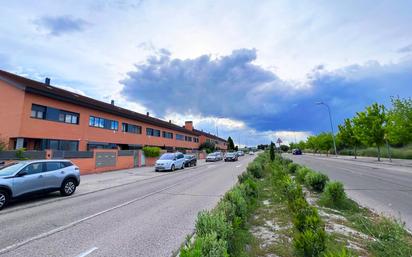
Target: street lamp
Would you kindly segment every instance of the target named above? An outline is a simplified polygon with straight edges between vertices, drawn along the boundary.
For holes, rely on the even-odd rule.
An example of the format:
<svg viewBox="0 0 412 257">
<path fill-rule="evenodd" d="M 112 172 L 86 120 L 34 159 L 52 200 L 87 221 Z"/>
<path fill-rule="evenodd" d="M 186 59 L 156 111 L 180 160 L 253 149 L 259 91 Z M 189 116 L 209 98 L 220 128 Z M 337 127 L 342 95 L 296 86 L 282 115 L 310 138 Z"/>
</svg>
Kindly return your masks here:
<svg viewBox="0 0 412 257">
<path fill-rule="evenodd" d="M 323 105 L 327 107 L 330 121 L 331 129 L 332 133 L 333 143 L 335 155 L 337 155 L 337 151 L 336 146 L 335 137 L 333 127 L 332 118 L 330 108 L 326 103 L 322 102 L 316 102 L 317 105 Z"/>
</svg>

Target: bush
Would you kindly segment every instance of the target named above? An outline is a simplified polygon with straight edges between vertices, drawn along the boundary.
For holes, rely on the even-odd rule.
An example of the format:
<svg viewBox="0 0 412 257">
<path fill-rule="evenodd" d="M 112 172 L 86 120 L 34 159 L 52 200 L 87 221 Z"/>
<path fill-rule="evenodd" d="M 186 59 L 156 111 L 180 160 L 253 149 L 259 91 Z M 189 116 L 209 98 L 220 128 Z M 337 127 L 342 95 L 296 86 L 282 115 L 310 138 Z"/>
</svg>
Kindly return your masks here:
<svg viewBox="0 0 412 257">
<path fill-rule="evenodd" d="M 258 196 L 258 186 L 256 182 L 252 179 L 251 178 L 247 178 L 240 186 L 240 188 L 244 194 L 245 199 L 250 203 L 254 202 L 254 201 Z"/>
<path fill-rule="evenodd" d="M 337 207 L 341 206 L 341 205 L 346 198 L 346 193 L 345 193 L 343 184 L 341 182 L 333 181 L 334 182 L 329 182 L 327 183 L 324 191 L 321 197 L 321 203 L 328 206 L 333 206 Z"/>
<path fill-rule="evenodd" d="M 26 152 L 26 148 L 20 148 L 16 150 L 16 157 L 20 160 L 26 160 L 29 158 L 24 157 L 24 153 Z"/>
<path fill-rule="evenodd" d="M 325 188 L 326 184 L 329 180 L 328 176 L 324 174 L 316 172 L 308 172 L 305 177 L 305 184 L 313 190 L 317 191 L 318 192 L 323 192 L 324 188 Z"/>
<path fill-rule="evenodd" d="M 295 174 L 298 169 L 300 166 L 298 164 L 294 163 L 290 163 L 288 166 L 288 169 L 291 174 Z"/>
<path fill-rule="evenodd" d="M 217 233 L 213 232 L 211 234 L 207 234 L 202 236 L 197 236 L 195 241 L 193 245 L 182 248 L 180 255 L 182 257 L 228 257 L 227 248 L 227 242 L 221 239 L 217 239 Z"/>
<path fill-rule="evenodd" d="M 317 209 L 307 204 L 307 206 L 302 206 L 302 208 L 296 210 L 294 214 L 293 222 L 294 226 L 298 231 L 302 232 L 309 229 L 312 230 L 322 229 L 322 223 L 317 211 Z M 294 205 L 297 206 L 299 205 Z"/>
<path fill-rule="evenodd" d="M 263 177 L 263 169 L 262 165 L 255 162 L 251 162 L 247 167 L 247 172 L 249 172 L 253 177 L 258 178 L 258 179 Z"/>
<path fill-rule="evenodd" d="M 226 218 L 223 212 L 214 212 L 204 211 L 199 213 L 197 218 L 196 225 L 196 232 L 198 236 L 204 236 L 213 232 L 215 232 L 217 236 L 217 239 L 221 239 L 227 241 L 231 235 L 232 231 L 231 225 L 227 222 Z"/>
<path fill-rule="evenodd" d="M 234 222 L 236 217 L 239 217 L 240 220 L 239 220 L 241 224 L 245 224 L 243 223 L 245 222 L 247 217 L 248 209 L 247 203 L 243 196 L 242 192 L 239 187 L 235 187 L 225 195 L 224 201 L 227 201 L 232 204 L 234 211 L 234 213 L 235 217 L 229 217 L 228 220 Z"/>
<path fill-rule="evenodd" d="M 298 168 L 298 169 L 296 173 L 296 180 L 301 183 L 303 183 L 305 180 L 305 178 L 307 174 L 308 173 L 313 171 L 306 167 L 302 167 Z"/>
<path fill-rule="evenodd" d="M 326 237 L 324 229 L 310 230 L 311 229 L 295 233 L 293 242 L 296 253 L 298 256 L 307 257 L 313 257 L 322 256 L 323 251 L 325 250 L 325 245 Z"/>
<path fill-rule="evenodd" d="M 142 148 L 144 149 L 143 150 L 145 157 L 159 157 L 161 152 L 161 149 L 158 147 L 152 147 L 146 146 Z"/>
<path fill-rule="evenodd" d="M 252 178 L 252 175 L 251 174 L 247 172 L 243 172 L 242 174 L 238 175 L 238 180 L 240 184 L 245 183 L 243 182 L 250 178 Z"/>
</svg>

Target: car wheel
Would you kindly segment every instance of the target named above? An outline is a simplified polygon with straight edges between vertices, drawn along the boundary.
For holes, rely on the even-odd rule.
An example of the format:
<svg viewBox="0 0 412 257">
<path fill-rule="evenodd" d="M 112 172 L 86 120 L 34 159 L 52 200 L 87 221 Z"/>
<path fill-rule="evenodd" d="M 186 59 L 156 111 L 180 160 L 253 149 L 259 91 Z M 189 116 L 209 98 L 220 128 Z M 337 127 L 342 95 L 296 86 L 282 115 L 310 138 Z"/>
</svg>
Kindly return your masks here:
<svg viewBox="0 0 412 257">
<path fill-rule="evenodd" d="M 185 163 L 183 163 L 181 169 L 184 169 L 185 167 Z"/>
<path fill-rule="evenodd" d="M 172 164 L 171 169 L 172 172 L 175 171 L 175 166 L 176 165 Z"/>
<path fill-rule="evenodd" d="M 197 162 L 196 163 L 195 161 L 194 166 L 197 166 Z"/>
<path fill-rule="evenodd" d="M 64 181 L 60 190 L 61 195 L 65 196 L 69 196 L 73 194 L 75 192 L 76 188 L 76 181 L 73 179 L 68 179 Z"/>
<path fill-rule="evenodd" d="M 9 195 L 6 191 L 2 190 L 0 190 L 0 210 L 2 210 L 7 204 L 9 200 Z"/>
</svg>

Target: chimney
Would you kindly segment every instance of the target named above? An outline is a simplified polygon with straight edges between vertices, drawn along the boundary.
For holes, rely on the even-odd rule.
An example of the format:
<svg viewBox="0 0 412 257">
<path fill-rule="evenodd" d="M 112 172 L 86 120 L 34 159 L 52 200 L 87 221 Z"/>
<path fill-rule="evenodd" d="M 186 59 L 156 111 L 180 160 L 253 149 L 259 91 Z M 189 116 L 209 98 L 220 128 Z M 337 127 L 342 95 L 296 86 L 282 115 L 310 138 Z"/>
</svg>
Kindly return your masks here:
<svg viewBox="0 0 412 257">
<path fill-rule="evenodd" d="M 111 105 L 114 105 L 114 100 L 111 100 Z"/>
<path fill-rule="evenodd" d="M 172 123 L 170 119 L 169 122 L 170 123 Z"/>
<path fill-rule="evenodd" d="M 46 85 L 50 85 L 50 80 L 51 82 L 50 78 L 46 77 L 45 79 L 45 83 Z"/>
<path fill-rule="evenodd" d="M 151 114 L 148 112 L 145 114 L 148 116 Z"/>
<path fill-rule="evenodd" d="M 184 125 L 185 129 L 192 131 L 193 131 L 193 122 L 191 121 L 185 121 L 185 127 Z"/>
</svg>

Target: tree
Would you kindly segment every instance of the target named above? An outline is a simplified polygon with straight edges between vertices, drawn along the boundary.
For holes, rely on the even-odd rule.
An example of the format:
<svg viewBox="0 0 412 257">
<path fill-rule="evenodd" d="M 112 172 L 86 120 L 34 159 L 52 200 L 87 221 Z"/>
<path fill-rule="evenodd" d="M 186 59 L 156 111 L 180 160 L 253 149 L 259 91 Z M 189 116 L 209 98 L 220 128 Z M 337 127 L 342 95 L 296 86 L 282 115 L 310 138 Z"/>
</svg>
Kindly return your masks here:
<svg viewBox="0 0 412 257">
<path fill-rule="evenodd" d="M 339 131 L 337 138 L 340 140 L 343 145 L 354 148 L 355 160 L 357 157 L 357 148 L 361 145 L 361 141 L 355 131 L 353 123 L 350 119 L 345 119 L 343 125 L 338 125 Z"/>
<path fill-rule="evenodd" d="M 275 146 L 273 142 L 271 142 L 270 147 L 270 157 L 271 161 L 274 161 L 275 157 Z"/>
<path fill-rule="evenodd" d="M 365 144 L 369 146 L 376 146 L 378 151 L 378 161 L 380 161 L 380 148 L 384 145 L 385 141 L 385 132 L 386 116 L 385 109 L 384 105 L 380 105 L 375 103 L 370 106 L 366 107 L 365 112 L 358 112 L 353 119 L 354 126 L 355 130 L 355 134 L 359 135 L 360 140 Z"/>
<path fill-rule="evenodd" d="M 280 148 L 283 152 L 288 152 L 289 148 L 289 146 L 285 145 L 281 145 Z"/>
<path fill-rule="evenodd" d="M 391 100 L 393 108 L 389 111 L 387 115 L 388 120 L 387 125 L 387 139 L 393 144 L 400 146 L 405 145 L 408 143 L 412 142 L 412 98 L 402 99 L 398 98 L 392 98 Z"/>
<path fill-rule="evenodd" d="M 199 147 L 200 150 L 204 150 L 208 153 L 214 152 L 216 148 L 214 143 L 212 142 L 206 142 L 202 143 Z"/>
<path fill-rule="evenodd" d="M 323 151 L 326 151 L 327 155 L 329 152 L 333 147 L 333 138 L 331 133 L 322 132 L 317 136 L 317 140 L 318 148 Z"/>
<path fill-rule="evenodd" d="M 226 150 L 233 151 L 235 148 L 235 146 L 232 138 L 229 136 L 227 141 L 228 145 L 228 149 Z"/>
<path fill-rule="evenodd" d="M 239 149 L 237 145 L 236 145 L 234 149 L 235 151 L 239 151 L 237 150 Z"/>
</svg>

